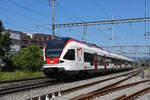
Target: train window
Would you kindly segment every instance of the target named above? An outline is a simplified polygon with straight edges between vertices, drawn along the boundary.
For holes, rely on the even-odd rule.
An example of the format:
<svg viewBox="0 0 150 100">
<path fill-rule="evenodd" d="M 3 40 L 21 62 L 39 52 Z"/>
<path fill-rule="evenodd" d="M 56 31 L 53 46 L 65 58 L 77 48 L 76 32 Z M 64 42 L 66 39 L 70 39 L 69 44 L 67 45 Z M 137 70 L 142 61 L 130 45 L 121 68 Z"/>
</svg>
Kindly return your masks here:
<svg viewBox="0 0 150 100">
<path fill-rule="evenodd" d="M 94 63 L 92 62 L 90 62 L 90 65 L 94 65 Z"/>
<path fill-rule="evenodd" d="M 101 65 L 104 66 L 104 62 L 102 62 Z"/>
<path fill-rule="evenodd" d="M 73 49 L 69 49 L 67 53 L 65 54 L 64 59 L 71 60 L 75 60 L 75 50 Z"/>
<path fill-rule="evenodd" d="M 84 62 L 93 62 L 94 60 L 94 55 L 89 53 L 84 52 Z"/>
<path fill-rule="evenodd" d="M 100 62 L 101 58 L 100 54 L 99 56 L 98 54 L 98 62 Z"/>
<path fill-rule="evenodd" d="M 62 49 L 47 49 L 46 52 L 46 57 L 49 58 L 55 58 L 59 57 L 59 56 L 61 53 Z"/>
<path fill-rule="evenodd" d="M 99 65 L 102 66 L 103 64 L 103 62 L 99 62 Z"/>
<path fill-rule="evenodd" d="M 88 62 L 88 53 L 84 53 L 84 62 Z"/>
<path fill-rule="evenodd" d="M 107 66 L 109 66 L 109 63 L 106 63 Z"/>
</svg>

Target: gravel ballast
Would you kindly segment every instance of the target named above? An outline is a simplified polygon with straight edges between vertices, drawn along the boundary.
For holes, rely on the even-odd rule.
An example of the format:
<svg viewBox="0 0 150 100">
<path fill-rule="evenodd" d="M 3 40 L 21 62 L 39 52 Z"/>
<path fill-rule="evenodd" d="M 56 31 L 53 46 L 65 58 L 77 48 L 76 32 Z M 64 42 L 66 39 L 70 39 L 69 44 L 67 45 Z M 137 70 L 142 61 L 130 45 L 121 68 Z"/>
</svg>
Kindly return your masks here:
<svg viewBox="0 0 150 100">
<path fill-rule="evenodd" d="M 125 94 L 128 96 L 130 94 L 135 93 L 135 92 L 143 89 L 147 87 L 149 87 L 150 82 L 145 82 L 147 83 L 143 83 L 132 87 L 128 88 L 118 91 L 102 96 L 98 97 L 97 97 L 93 100 L 111 100 L 121 96 Z M 144 100 L 146 99 L 141 99 Z"/>
<path fill-rule="evenodd" d="M 100 80 L 101 80 L 112 77 L 123 74 L 123 73 L 127 73 L 128 72 L 123 72 L 121 73 L 113 74 L 105 76 L 102 76 L 90 79 L 78 81 L 69 83 L 66 83 L 54 85 L 44 87 L 35 89 L 32 89 L 20 92 L 8 94 L 9 95 L 4 95 L 0 97 L 0 100 L 23 100 L 39 96 L 50 93 L 54 93 L 53 92 L 67 89 L 82 85 L 93 82 Z"/>
</svg>

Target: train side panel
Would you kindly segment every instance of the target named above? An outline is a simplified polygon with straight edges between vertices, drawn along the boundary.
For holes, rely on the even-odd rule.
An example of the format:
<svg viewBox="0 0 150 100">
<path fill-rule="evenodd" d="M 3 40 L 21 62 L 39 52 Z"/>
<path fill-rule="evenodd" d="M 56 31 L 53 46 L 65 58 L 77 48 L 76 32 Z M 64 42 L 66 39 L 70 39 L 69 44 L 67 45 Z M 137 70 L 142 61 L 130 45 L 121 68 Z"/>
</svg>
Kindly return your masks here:
<svg viewBox="0 0 150 100">
<path fill-rule="evenodd" d="M 67 40 L 67 42 L 61 41 L 58 40 L 58 41 L 50 41 L 48 45 L 47 43 L 47 47 L 45 46 L 44 54 L 45 58 L 44 58 L 46 63 L 44 65 L 44 72 L 47 76 L 52 78 L 63 77 L 63 75 L 70 75 L 75 72 L 75 74 L 77 74 L 83 71 L 94 72 L 101 72 L 101 70 L 115 69 L 118 69 L 124 67 L 129 67 L 131 66 L 130 63 L 131 60 L 125 57 L 120 56 L 106 51 L 99 48 L 95 46 L 88 45 L 85 43 L 80 42 L 75 40 Z"/>
</svg>

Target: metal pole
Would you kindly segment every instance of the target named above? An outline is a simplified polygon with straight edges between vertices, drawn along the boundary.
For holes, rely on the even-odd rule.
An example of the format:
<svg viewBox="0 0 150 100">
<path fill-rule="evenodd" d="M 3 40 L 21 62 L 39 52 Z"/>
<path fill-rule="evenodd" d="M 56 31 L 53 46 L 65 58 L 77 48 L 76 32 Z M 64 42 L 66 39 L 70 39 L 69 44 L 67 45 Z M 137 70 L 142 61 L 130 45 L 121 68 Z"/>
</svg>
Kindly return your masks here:
<svg viewBox="0 0 150 100">
<path fill-rule="evenodd" d="M 52 40 L 55 36 L 55 26 L 54 28 L 55 22 L 55 0 L 52 0 Z"/>
<path fill-rule="evenodd" d="M 85 26 L 87 25 L 83 26 L 83 39 L 86 43 L 87 41 L 87 26 Z"/>
<path fill-rule="evenodd" d="M 114 24 L 112 24 L 112 42 L 114 38 L 113 34 L 114 36 L 114 29 L 113 31 L 114 26 L 113 28 Z M 112 15 L 112 19 L 113 21 L 113 17 Z"/>
<path fill-rule="evenodd" d="M 150 58 L 150 45 L 149 47 L 148 55 Z"/>
<path fill-rule="evenodd" d="M 147 29 L 145 28 L 147 28 L 146 24 L 146 20 L 144 23 L 144 31 L 145 31 L 144 35 L 146 38 L 147 34 L 146 33 Z M 145 1 L 144 3 L 145 5 L 144 4 L 145 8 L 144 11 L 145 9 L 144 13 L 144 17 L 146 18 L 146 4 L 146 0 Z"/>
</svg>

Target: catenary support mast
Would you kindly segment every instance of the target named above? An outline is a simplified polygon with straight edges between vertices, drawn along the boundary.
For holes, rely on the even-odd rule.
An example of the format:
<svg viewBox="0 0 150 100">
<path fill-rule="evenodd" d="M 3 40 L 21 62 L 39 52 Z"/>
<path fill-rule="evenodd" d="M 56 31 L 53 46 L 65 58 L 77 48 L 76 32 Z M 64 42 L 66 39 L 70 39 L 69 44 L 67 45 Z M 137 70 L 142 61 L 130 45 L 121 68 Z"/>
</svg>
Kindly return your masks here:
<svg viewBox="0 0 150 100">
<path fill-rule="evenodd" d="M 49 6 L 52 1 L 52 40 L 55 36 L 55 0 L 49 0 Z"/>
</svg>

